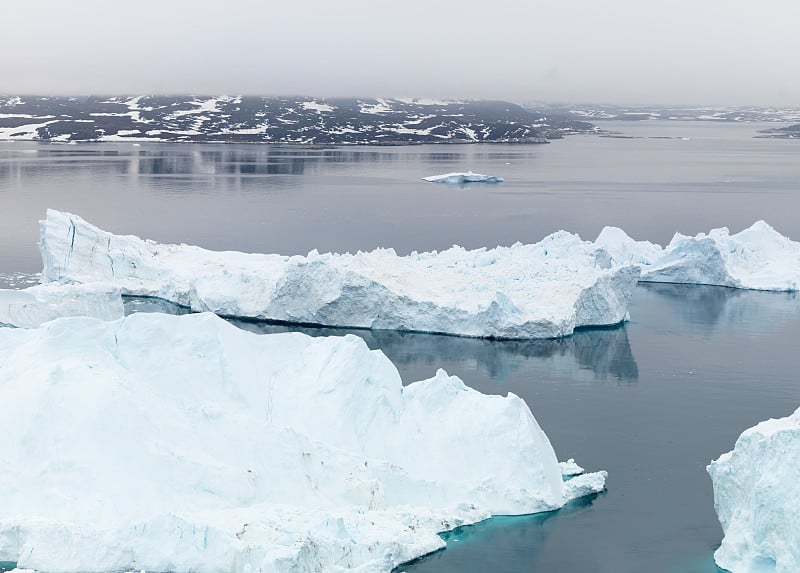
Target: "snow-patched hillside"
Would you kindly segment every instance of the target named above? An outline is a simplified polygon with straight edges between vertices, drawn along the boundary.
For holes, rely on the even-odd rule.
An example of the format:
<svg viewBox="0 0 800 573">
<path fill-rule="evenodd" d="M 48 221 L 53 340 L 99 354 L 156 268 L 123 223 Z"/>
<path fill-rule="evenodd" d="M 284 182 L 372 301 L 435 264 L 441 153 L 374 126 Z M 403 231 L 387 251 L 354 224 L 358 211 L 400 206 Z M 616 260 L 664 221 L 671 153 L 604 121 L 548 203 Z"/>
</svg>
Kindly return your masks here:
<svg viewBox="0 0 800 573">
<path fill-rule="evenodd" d="M 26 97 L 0 97 L 0 140 L 97 141 L 130 141 L 265 142 L 303 144 L 384 144 L 448 142 L 513 142 L 542 143 L 566 133 L 591 130 L 592 126 L 564 114 L 548 114 L 528 111 L 518 105 L 501 101 L 446 101 L 415 99 L 330 99 L 240 96 L 232 97 L 161 96 L 91 97 Z"/>
</svg>

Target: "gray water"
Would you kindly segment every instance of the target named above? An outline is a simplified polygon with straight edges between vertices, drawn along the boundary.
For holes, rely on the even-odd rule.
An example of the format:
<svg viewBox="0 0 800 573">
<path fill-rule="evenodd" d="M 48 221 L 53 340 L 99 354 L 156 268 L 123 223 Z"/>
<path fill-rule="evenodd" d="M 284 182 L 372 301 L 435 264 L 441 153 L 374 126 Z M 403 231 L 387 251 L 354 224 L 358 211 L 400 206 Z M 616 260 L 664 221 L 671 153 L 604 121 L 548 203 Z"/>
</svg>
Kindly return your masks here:
<svg viewBox="0 0 800 573">
<path fill-rule="evenodd" d="M 36 221 L 48 206 L 73 211 L 112 231 L 224 249 L 302 253 L 314 248 L 337 251 L 393 246 L 401 252 L 445 247 L 457 243 L 472 247 L 535 241 L 561 227 L 591 239 L 606 223 L 621 226 L 635 237 L 665 242 L 675 230 L 691 233 L 726 224 L 736 231 L 762 217 L 786 235 L 800 237 L 797 191 L 800 187 L 800 148 L 796 141 L 750 139 L 757 125 L 621 124 L 627 134 L 684 137 L 691 139 L 613 139 L 582 135 L 548 145 L 430 146 L 309 150 L 257 146 L 0 144 L 0 274 L 39 271 Z M 562 459 L 573 457 L 588 470 L 608 469 L 608 492 L 547 515 L 495 519 L 448 535 L 448 549 L 400 569 L 412 572 L 492 572 L 707 573 L 715 571 L 711 554 L 723 536 L 715 516 L 707 462 L 730 449 L 741 431 L 764 419 L 787 415 L 800 405 L 797 344 L 800 333 L 800 296 L 697 286 L 651 285 L 636 289 L 629 323 L 619 328 L 584 330 L 562 340 L 509 342 L 402 333 L 355 331 L 394 361 L 406 382 L 431 377 L 440 366 L 483 392 L 520 394 L 528 403 Z M 507 177 L 500 185 L 453 187 L 419 182 L 421 176 L 467 169 Z M 288 329 L 284 326 L 239 321 L 239 326 L 262 333 Z M 153 301 L 131 301 L 130 310 L 164 310 Z M 312 334 L 344 334 L 342 329 L 305 329 Z"/>
</svg>

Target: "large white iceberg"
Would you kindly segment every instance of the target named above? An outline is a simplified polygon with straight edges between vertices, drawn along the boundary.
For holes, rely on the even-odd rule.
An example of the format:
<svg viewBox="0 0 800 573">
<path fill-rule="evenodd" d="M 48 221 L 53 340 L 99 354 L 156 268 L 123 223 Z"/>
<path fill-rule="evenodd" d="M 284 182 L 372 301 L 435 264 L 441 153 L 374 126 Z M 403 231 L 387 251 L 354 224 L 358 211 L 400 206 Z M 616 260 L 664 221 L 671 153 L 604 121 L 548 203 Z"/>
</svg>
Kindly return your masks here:
<svg viewBox="0 0 800 573">
<path fill-rule="evenodd" d="M 722 455 L 707 467 L 713 482 L 715 507 L 725 535 L 721 545 L 714 556 L 719 566 L 733 573 L 795 573 L 800 570 L 800 409 L 787 418 L 766 420 L 742 433 L 731 452 Z"/>
<path fill-rule="evenodd" d="M 708 234 L 701 233 L 693 237 L 677 233 L 666 248 L 644 241 L 636 241 L 617 228 L 605 227 L 595 243 L 610 255 L 613 264 L 636 264 L 642 268 L 641 282 L 654 282 L 715 285 L 746 289 L 777 291 L 795 291 L 800 289 L 800 243 L 793 241 L 779 233 L 764 221 L 758 221 L 748 228 L 732 236 L 727 228 L 712 229 Z"/>
<path fill-rule="evenodd" d="M 457 172 L 424 177 L 423 180 L 430 182 L 454 184 L 477 183 L 497 183 L 505 181 L 502 177 L 469 172 Z"/>
<path fill-rule="evenodd" d="M 119 290 L 109 284 L 64 285 L 51 283 L 22 289 L 0 289 L 0 325 L 27 328 L 35 328 L 43 323 L 60 317 L 83 316 L 107 320 L 120 319 L 124 314 L 123 301 Z"/>
<path fill-rule="evenodd" d="M 564 480 L 552 446 L 521 398 L 482 395 L 440 370 L 435 377 L 403 387 L 398 372 L 387 358 L 355 336 L 314 338 L 298 333 L 257 335 L 240 330 L 210 313 L 181 316 L 137 314 L 112 322 L 77 317 L 55 320 L 37 329 L 0 329 L 0 402 L 3 406 L 3 437 L 0 441 L 0 560 L 52 573 L 138 570 L 214 572 L 388 572 L 397 565 L 444 546 L 436 533 L 495 514 L 518 514 L 558 509 L 571 499 L 604 489 L 605 471 Z"/>
<path fill-rule="evenodd" d="M 524 339 L 561 337 L 572 333 L 576 327 L 618 324 L 627 317 L 628 303 L 640 271 L 634 266 L 611 266 L 604 257 L 598 258 L 596 245 L 568 232 L 558 232 L 535 244 L 468 251 L 457 246 L 445 251 L 398 256 L 391 248 L 353 254 L 320 254 L 314 251 L 307 256 L 289 256 L 210 251 L 187 245 L 162 245 L 136 237 L 113 235 L 92 225 L 77 216 L 48 209 L 46 219 L 42 221 L 40 246 L 44 264 L 42 282 L 110 283 L 130 295 L 158 297 L 200 311 L 211 311 L 221 315 L 335 326 L 447 333 L 468 336 Z"/>
</svg>

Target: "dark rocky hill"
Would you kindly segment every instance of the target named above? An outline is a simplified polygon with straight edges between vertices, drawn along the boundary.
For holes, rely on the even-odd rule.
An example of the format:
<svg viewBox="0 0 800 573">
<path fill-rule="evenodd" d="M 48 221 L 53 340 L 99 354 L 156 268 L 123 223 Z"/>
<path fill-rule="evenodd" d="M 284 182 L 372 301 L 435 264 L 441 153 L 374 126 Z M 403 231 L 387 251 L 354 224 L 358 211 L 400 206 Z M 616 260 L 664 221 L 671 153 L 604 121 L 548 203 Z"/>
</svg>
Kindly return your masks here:
<svg viewBox="0 0 800 573">
<path fill-rule="evenodd" d="M 0 140 L 91 141 L 267 142 L 313 145 L 338 144 L 382 144 L 496 142 L 542 143 L 569 133 L 593 130 L 593 125 L 564 114 L 531 111 L 512 103 L 500 101 L 444 101 L 404 99 L 321 99 L 306 97 L 216 97 L 168 96 L 79 97 L 1 96 L 0 101 Z"/>
</svg>

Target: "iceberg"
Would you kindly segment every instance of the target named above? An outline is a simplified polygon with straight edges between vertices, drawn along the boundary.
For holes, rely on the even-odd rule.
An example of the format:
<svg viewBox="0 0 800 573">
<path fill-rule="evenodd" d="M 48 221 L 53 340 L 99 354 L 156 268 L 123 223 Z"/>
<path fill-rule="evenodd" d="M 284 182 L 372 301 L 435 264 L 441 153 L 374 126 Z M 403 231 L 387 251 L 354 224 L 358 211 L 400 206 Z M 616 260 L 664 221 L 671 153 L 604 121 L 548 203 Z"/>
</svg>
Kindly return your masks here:
<svg viewBox="0 0 800 573">
<path fill-rule="evenodd" d="M 313 338 L 300 333 L 261 335 L 245 332 L 210 313 L 179 316 L 139 313 L 112 322 L 86 318 L 61 318 L 36 329 L 0 329 L 0 400 L 4 410 L 0 481 L 0 562 L 14 562 L 21 568 L 60 573 L 142 570 L 209 573 L 267 571 L 282 573 L 305 571 L 389 573 L 394 567 L 445 545 L 437 533 L 499 514 L 520 514 L 556 510 L 572 499 L 604 490 L 605 471 L 561 479 L 580 470 L 572 460 L 562 468 L 545 434 L 521 398 L 483 395 L 441 370 L 432 378 L 403 387 L 395 366 L 379 351 L 372 351 L 356 336 Z"/>
<path fill-rule="evenodd" d="M 40 247 L 44 264 L 43 283 L 106 283 L 122 290 L 123 295 L 156 297 L 199 311 L 210 311 L 223 316 L 261 319 L 303 324 L 442 333 L 466 336 L 515 339 L 556 338 L 571 334 L 576 327 L 614 325 L 626 319 L 630 297 L 639 275 L 638 266 L 614 266 L 598 257 L 596 246 L 562 230 L 535 244 L 468 251 L 458 246 L 444 251 L 399 256 L 391 249 L 341 254 L 321 254 L 313 250 L 307 257 L 210 251 L 188 245 L 164 245 L 131 236 L 114 235 L 93 226 L 76 215 L 50 210 L 41 224 Z"/>
<path fill-rule="evenodd" d="M 733 573 L 795 573 L 800 570 L 800 483 L 798 477 L 798 452 L 800 448 L 800 408 L 787 418 L 767 420 L 743 432 L 736 442 L 733 450 L 722 455 L 707 467 L 713 483 L 715 508 L 724 533 L 722 544 L 714 554 L 716 564 Z"/>
<path fill-rule="evenodd" d="M 800 243 L 793 241 L 779 233 L 764 221 L 759 221 L 739 233 L 731 235 L 727 228 L 712 229 L 707 235 L 702 233 L 691 238 L 677 233 L 665 250 L 664 256 L 643 271 L 642 280 L 652 282 L 667 282 L 709 284 L 755 290 L 784 291 L 796 291 L 800 286 Z"/>
<path fill-rule="evenodd" d="M 75 316 L 83 316 L 106 320 L 114 320 L 124 316 L 124 308 L 122 298 L 119 290 L 108 284 L 63 285 L 54 283 L 21 289 L 0 289 L 0 326 L 10 326 L 24 328 L 35 328 L 46 322 L 57 318 Z"/>
<path fill-rule="evenodd" d="M 465 173 L 457 172 L 431 176 L 422 178 L 424 181 L 440 183 L 454 184 L 477 183 L 497 183 L 505 181 L 502 177 L 480 174 L 469 171 Z"/>
<path fill-rule="evenodd" d="M 636 241 L 617 228 L 605 227 L 595 243 L 608 254 L 613 264 L 633 264 L 641 267 L 641 282 L 717 285 L 743 289 L 777 291 L 797 291 L 800 287 L 800 244 L 782 235 L 764 221 L 758 221 L 748 228 L 736 234 L 732 234 L 724 227 L 691 237 L 677 233 L 666 248 L 644 241 Z"/>
</svg>

